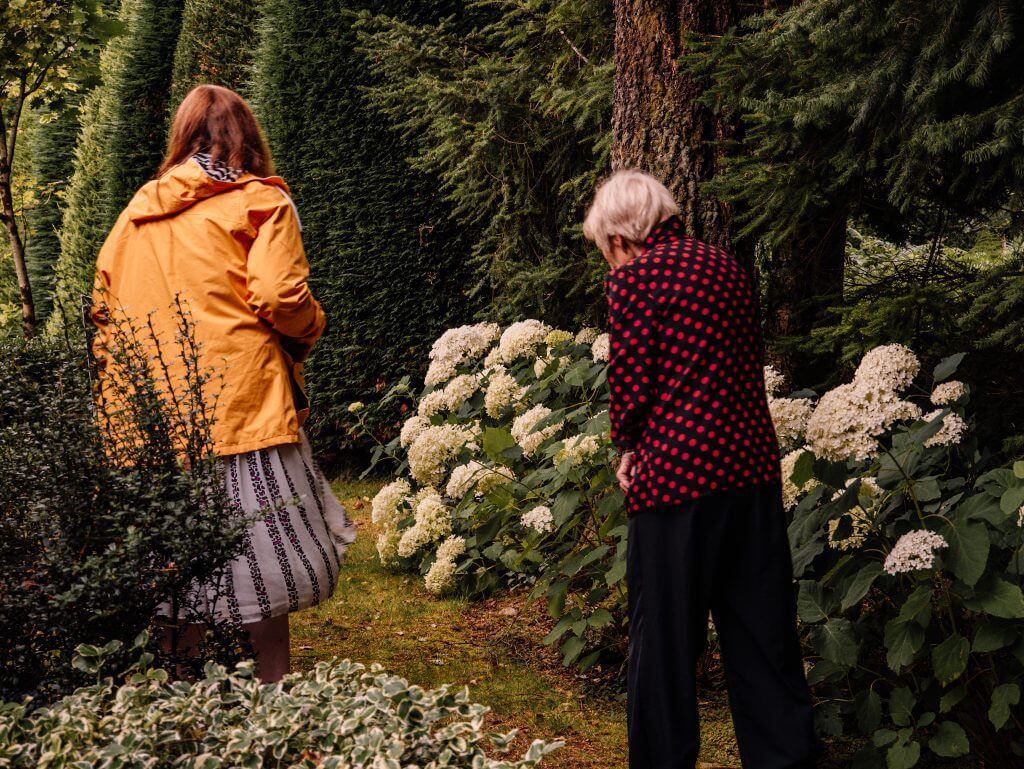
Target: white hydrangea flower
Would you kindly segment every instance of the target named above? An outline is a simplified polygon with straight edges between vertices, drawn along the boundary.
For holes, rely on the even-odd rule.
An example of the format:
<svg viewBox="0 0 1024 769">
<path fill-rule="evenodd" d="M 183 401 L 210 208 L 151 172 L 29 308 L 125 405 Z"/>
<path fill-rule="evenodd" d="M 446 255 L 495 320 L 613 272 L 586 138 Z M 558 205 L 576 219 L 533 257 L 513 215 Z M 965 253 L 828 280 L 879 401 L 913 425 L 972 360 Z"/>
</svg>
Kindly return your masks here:
<svg viewBox="0 0 1024 769">
<path fill-rule="evenodd" d="M 419 405 L 418 412 L 422 417 L 427 418 L 443 412 L 455 412 L 476 392 L 479 386 L 479 378 L 472 374 L 463 374 L 453 378 L 441 389 L 433 391 L 422 398 Z"/>
<path fill-rule="evenodd" d="M 944 406 L 955 402 L 967 395 L 967 385 L 960 381 L 949 381 L 938 384 L 934 389 L 931 395 L 931 402 L 937 406 Z"/>
<path fill-rule="evenodd" d="M 499 336 L 500 327 L 493 323 L 481 323 L 448 329 L 434 343 L 430 352 L 430 364 L 425 380 L 426 385 L 432 387 L 447 381 L 457 373 L 457 367 L 461 364 L 477 358 L 484 353 Z"/>
<path fill-rule="evenodd" d="M 910 572 L 921 569 L 930 569 L 934 564 L 936 550 L 948 547 L 948 543 L 940 534 L 927 530 L 917 530 L 903 534 L 885 559 L 883 567 L 886 572 L 891 575 Z"/>
<path fill-rule="evenodd" d="M 950 413 L 945 415 L 942 426 L 938 433 L 926 440 L 924 445 L 929 447 L 957 445 L 961 442 L 968 429 L 967 424 L 963 418 L 956 414 Z M 930 422 L 942 416 L 942 410 L 940 409 L 923 416 L 923 421 Z"/>
<path fill-rule="evenodd" d="M 796 506 L 802 496 L 809 492 L 819 485 L 817 481 L 812 478 L 802 485 L 798 486 L 792 479 L 796 464 L 802 454 L 806 453 L 806 449 L 802 448 L 791 452 L 783 457 L 781 461 L 782 489 L 783 502 L 786 509 L 791 509 Z"/>
<path fill-rule="evenodd" d="M 766 390 L 769 396 L 775 395 L 781 388 L 784 384 L 785 380 L 784 376 L 772 365 L 766 365 L 764 368 L 764 375 Z"/>
<path fill-rule="evenodd" d="M 408 460 L 411 473 L 414 479 L 423 484 L 438 483 L 443 479 L 446 465 L 457 456 L 464 446 L 472 443 L 475 436 L 471 427 L 449 424 L 429 426 L 420 433 L 408 449 Z"/>
<path fill-rule="evenodd" d="M 851 459 L 864 460 L 874 456 L 879 450 L 878 436 L 898 421 L 912 421 L 920 418 L 921 410 L 916 405 L 901 399 L 898 393 L 874 388 L 857 381 L 839 386 L 822 396 L 807 423 L 805 434 L 810 447 L 818 457 L 839 461 Z"/>
<path fill-rule="evenodd" d="M 406 448 L 421 434 L 423 430 L 430 426 L 429 420 L 419 415 L 414 415 L 405 422 L 400 432 L 400 437 L 399 439 L 401 447 Z"/>
<path fill-rule="evenodd" d="M 538 345 L 544 343 L 551 329 L 539 320 L 529 319 L 511 324 L 501 335 L 498 345 L 498 358 L 501 363 L 509 364 L 522 357 L 526 357 L 534 354 Z"/>
<path fill-rule="evenodd" d="M 603 333 L 594 340 L 591 347 L 592 357 L 595 362 L 608 362 L 610 355 L 610 341 L 608 333 Z"/>
<path fill-rule="evenodd" d="M 534 430 L 537 424 L 551 415 L 553 411 L 542 405 L 537 405 L 514 419 L 511 429 L 512 436 L 522 448 L 524 456 L 530 456 L 549 438 L 555 435 L 561 428 L 565 421 L 561 421 L 540 430 Z"/>
<path fill-rule="evenodd" d="M 523 514 L 520 520 L 522 525 L 535 531 L 542 534 L 553 531 L 554 527 L 553 517 L 550 508 L 546 506 L 541 505 L 535 507 Z"/>
<path fill-rule="evenodd" d="M 549 332 L 545 338 L 545 343 L 550 347 L 554 346 L 561 343 L 572 341 L 574 337 L 570 332 L 558 329 L 554 329 Z"/>
<path fill-rule="evenodd" d="M 769 396 L 768 401 L 770 411 L 780 445 L 784 449 L 796 444 L 798 440 L 804 433 L 814 409 L 814 405 L 810 400 L 802 398 L 777 398 Z"/>
<path fill-rule="evenodd" d="M 1018 512 L 1018 518 L 1017 523 L 1018 527 L 1024 528 L 1024 506 L 1022 506 Z"/>
<path fill-rule="evenodd" d="M 596 436 L 579 434 L 571 436 L 565 440 L 562 447 L 554 456 L 554 461 L 556 465 L 570 459 L 572 468 L 583 464 L 600 451 L 600 442 Z"/>
<path fill-rule="evenodd" d="M 405 558 L 410 557 L 426 545 L 448 536 L 452 533 L 452 523 L 449 509 L 444 504 L 439 494 L 435 492 L 426 496 L 417 503 L 415 510 L 415 523 L 403 533 L 398 545 L 398 556 Z"/>
<path fill-rule="evenodd" d="M 407 479 L 401 478 L 386 485 L 376 494 L 371 504 L 371 518 L 374 524 L 383 524 L 393 520 L 397 514 L 399 508 L 411 492 L 411 487 Z"/>
<path fill-rule="evenodd" d="M 477 495 L 481 495 L 514 479 L 514 474 L 510 469 L 504 468 L 500 470 L 487 466 L 476 460 L 472 460 L 467 463 L 454 468 L 446 486 L 445 493 L 447 497 L 454 499 L 460 499 L 469 491 L 473 489 Z"/>
<path fill-rule="evenodd" d="M 574 341 L 579 344 L 591 344 L 599 337 L 601 333 L 599 329 L 591 327 L 584 327 L 577 333 Z"/>
<path fill-rule="evenodd" d="M 382 565 L 387 566 L 393 566 L 397 564 L 398 556 L 398 547 L 402 535 L 394 525 L 389 525 L 382 528 L 377 538 L 376 545 L 379 559 Z"/>
<path fill-rule="evenodd" d="M 466 549 L 464 538 L 453 536 L 447 539 L 438 547 L 435 560 L 424 579 L 425 586 L 428 591 L 436 595 L 444 594 L 454 586 L 454 576 L 456 565 L 455 560 L 464 553 Z"/>
<path fill-rule="evenodd" d="M 875 348 L 867 353 L 862 360 L 855 374 L 855 381 L 864 386 L 877 391 L 892 392 L 901 392 L 910 386 L 920 370 L 920 362 L 912 350 L 901 344 L 892 344 Z"/>
</svg>

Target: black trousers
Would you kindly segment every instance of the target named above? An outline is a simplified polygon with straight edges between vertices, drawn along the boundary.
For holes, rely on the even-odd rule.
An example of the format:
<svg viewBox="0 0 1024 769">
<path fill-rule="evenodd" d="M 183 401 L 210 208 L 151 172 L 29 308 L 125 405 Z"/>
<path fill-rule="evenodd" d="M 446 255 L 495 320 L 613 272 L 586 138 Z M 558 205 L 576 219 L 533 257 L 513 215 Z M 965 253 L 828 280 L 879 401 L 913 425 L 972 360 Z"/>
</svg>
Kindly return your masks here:
<svg viewBox="0 0 1024 769">
<path fill-rule="evenodd" d="M 709 611 L 718 633 L 734 724 L 744 769 L 805 769 L 813 766 L 816 747 L 812 723 L 812 704 L 802 664 L 797 631 L 792 566 L 779 487 L 763 486 L 705 496 L 688 504 L 642 511 L 630 518 L 627 560 L 630 624 L 628 687 L 630 769 L 694 769 L 700 746 L 695 667 L 706 646 Z"/>
</svg>

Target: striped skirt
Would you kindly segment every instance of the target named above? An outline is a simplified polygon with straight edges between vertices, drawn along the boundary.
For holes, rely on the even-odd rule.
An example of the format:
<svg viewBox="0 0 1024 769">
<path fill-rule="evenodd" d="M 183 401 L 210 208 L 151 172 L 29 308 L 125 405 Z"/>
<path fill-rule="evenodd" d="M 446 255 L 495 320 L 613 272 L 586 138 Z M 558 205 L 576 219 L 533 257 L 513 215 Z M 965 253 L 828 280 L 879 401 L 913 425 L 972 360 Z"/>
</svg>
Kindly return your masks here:
<svg viewBox="0 0 1024 769">
<path fill-rule="evenodd" d="M 247 532 L 241 554 L 228 565 L 218 579 L 200 587 L 185 601 L 190 609 L 179 612 L 179 617 L 192 621 L 211 620 L 248 624 L 306 608 L 330 598 L 336 586 L 343 553 L 355 536 L 355 529 L 314 461 L 308 442 L 303 434 L 301 443 L 276 446 L 221 459 L 226 486 L 232 505 L 243 515 L 260 516 Z M 170 617 L 170 608 L 166 603 L 157 614 Z"/>
</svg>

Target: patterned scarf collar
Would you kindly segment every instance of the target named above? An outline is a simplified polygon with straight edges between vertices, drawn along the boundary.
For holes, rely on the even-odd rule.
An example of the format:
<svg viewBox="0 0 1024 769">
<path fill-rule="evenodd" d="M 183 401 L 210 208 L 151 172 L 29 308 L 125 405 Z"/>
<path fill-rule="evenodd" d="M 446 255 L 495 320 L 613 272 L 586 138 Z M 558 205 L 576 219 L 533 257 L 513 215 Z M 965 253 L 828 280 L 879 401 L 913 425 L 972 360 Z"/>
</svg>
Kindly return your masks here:
<svg viewBox="0 0 1024 769">
<path fill-rule="evenodd" d="M 217 181 L 224 182 L 234 182 L 245 173 L 243 170 L 230 167 L 219 161 L 214 161 L 208 153 L 197 153 L 192 157 L 196 162 L 209 177 Z"/>
</svg>

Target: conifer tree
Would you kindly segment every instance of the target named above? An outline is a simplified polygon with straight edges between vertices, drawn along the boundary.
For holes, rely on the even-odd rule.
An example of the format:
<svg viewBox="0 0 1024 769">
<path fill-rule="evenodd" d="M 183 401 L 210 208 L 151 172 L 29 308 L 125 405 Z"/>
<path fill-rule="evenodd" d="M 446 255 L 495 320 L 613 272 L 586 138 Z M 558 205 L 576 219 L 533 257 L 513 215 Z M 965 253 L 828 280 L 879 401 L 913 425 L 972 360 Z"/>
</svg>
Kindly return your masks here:
<svg viewBox="0 0 1024 769">
<path fill-rule="evenodd" d="M 90 292 L 93 267 L 98 251 L 118 214 L 138 188 L 155 173 L 165 148 L 172 63 L 180 27 L 183 0 L 122 0 L 119 16 L 124 31 L 107 45 L 100 58 L 101 83 L 89 96 L 83 112 L 83 123 L 76 149 L 74 172 L 69 186 L 61 236 L 61 254 L 57 269 L 56 297 L 64 312 L 55 315 L 55 323 L 65 316 L 76 317 L 80 298 Z"/>
<path fill-rule="evenodd" d="M 367 104 L 362 88 L 372 83 L 357 45 L 353 12 L 373 6 L 409 18 L 426 20 L 458 9 L 458 3 L 358 2 L 295 3 L 290 0 L 266 0 L 256 71 L 256 104 L 279 170 L 291 186 L 304 227 L 304 242 L 312 267 L 312 287 L 326 309 L 330 326 L 307 365 L 313 408 L 321 433 L 342 434 L 354 421 L 346 405 L 358 400 L 372 405 L 386 387 L 408 374 L 420 371 L 432 341 L 449 326 L 463 322 L 475 309 L 467 292 L 472 283 L 465 242 L 449 222 L 447 210 L 437 193 L 437 181 L 405 164 L 406 149 L 390 121 Z M 393 413 L 370 415 L 385 434 L 398 423 Z"/>
<path fill-rule="evenodd" d="M 180 34 L 174 56 L 171 99 L 172 110 L 180 103 L 191 88 L 202 83 L 221 85 L 237 91 L 242 90 L 249 80 L 259 16 L 252 3 L 245 0 L 185 0 L 182 17 Z"/>
</svg>

